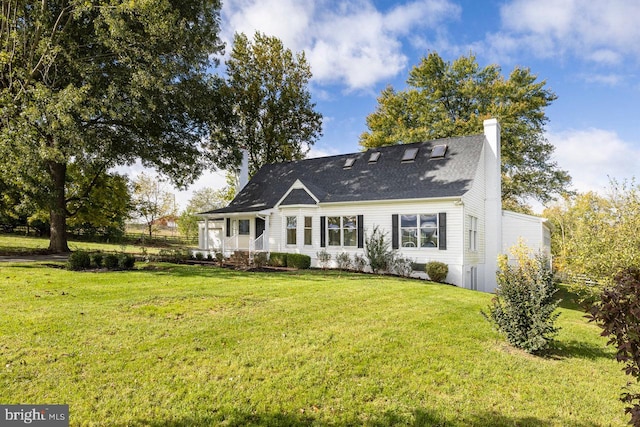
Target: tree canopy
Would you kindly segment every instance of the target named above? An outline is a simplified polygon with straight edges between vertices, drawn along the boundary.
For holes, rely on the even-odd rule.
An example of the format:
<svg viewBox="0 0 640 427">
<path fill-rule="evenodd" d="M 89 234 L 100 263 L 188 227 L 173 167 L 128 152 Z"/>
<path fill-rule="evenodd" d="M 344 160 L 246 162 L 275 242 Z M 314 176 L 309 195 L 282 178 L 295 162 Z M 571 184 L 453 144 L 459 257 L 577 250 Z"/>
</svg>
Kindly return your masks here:
<svg viewBox="0 0 640 427">
<path fill-rule="evenodd" d="M 226 62 L 227 76 L 225 91 L 227 105 L 233 114 L 213 131 L 212 138 L 214 152 L 220 152 L 219 144 L 228 145 L 231 140 L 236 148 L 245 147 L 249 153 L 249 171 L 251 176 L 264 164 L 304 158 L 310 146 L 321 136 L 322 116 L 314 110 L 315 104 L 311 102 L 311 96 L 307 86 L 311 76 L 310 68 L 303 52 L 294 54 L 290 49 L 286 49 L 278 38 L 256 33 L 252 42 L 245 34 L 240 33 L 235 35 L 230 57 Z M 237 150 L 229 161 L 238 164 L 240 160 L 240 154 Z"/>
<path fill-rule="evenodd" d="M 377 110 L 367 117 L 368 131 L 361 134 L 360 143 L 365 148 L 482 133 L 484 119 L 496 118 L 500 121 L 502 142 L 503 202 L 508 206 L 523 206 L 530 197 L 546 202 L 565 191 L 570 182 L 570 176 L 558 167 L 551 159 L 554 148 L 544 137 L 544 126 L 548 120 L 544 110 L 557 96 L 527 68 L 516 67 L 506 79 L 502 76 L 500 67 L 495 64 L 480 68 L 474 55 L 463 56 L 452 62 L 446 62 L 436 53 L 431 53 L 410 71 L 407 90 L 397 91 L 391 87 L 384 89 L 379 97 Z"/>
<path fill-rule="evenodd" d="M 102 175 L 113 166 L 132 163 L 137 160 L 169 177 L 179 186 L 183 186 L 199 175 L 205 165 L 203 138 L 209 134 L 212 124 L 225 107 L 221 98 L 220 79 L 211 75 L 209 69 L 214 63 L 211 58 L 223 49 L 218 37 L 220 1 L 216 0 L 158 0 L 124 2 L 113 0 L 52 0 L 39 2 L 8 0 L 2 2 L 2 16 L 0 24 L 0 155 L 5 160 L 0 167 L 0 176 L 49 211 L 51 228 L 50 251 L 67 252 L 66 220 L 72 213 L 70 203 L 78 203 L 87 197 Z M 70 169 L 79 170 L 87 187 L 70 192 Z M 222 155 L 217 161 L 224 167 Z"/>
</svg>

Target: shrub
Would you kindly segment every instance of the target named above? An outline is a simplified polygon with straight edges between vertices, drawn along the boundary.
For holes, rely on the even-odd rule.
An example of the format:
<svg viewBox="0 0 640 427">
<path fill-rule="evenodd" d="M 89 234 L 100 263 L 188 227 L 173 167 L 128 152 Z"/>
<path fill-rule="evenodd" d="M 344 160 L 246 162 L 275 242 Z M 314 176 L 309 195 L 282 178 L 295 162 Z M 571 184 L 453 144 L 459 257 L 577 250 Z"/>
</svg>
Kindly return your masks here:
<svg viewBox="0 0 640 427">
<path fill-rule="evenodd" d="M 363 272 L 367 264 L 366 258 L 363 256 L 359 254 L 355 254 L 354 256 L 353 263 L 353 267 L 356 271 L 361 272 Z"/>
<path fill-rule="evenodd" d="M 345 252 L 342 252 L 336 256 L 336 260 L 338 268 L 339 269 L 343 271 L 344 270 L 348 270 L 352 267 L 352 262 L 349 254 Z"/>
<path fill-rule="evenodd" d="M 132 270 L 135 264 L 135 257 L 131 254 L 124 253 L 120 253 L 117 257 L 118 261 L 117 263 L 117 267 L 122 270 Z"/>
<path fill-rule="evenodd" d="M 180 263 L 190 259 L 191 257 L 190 250 L 186 249 L 159 249 L 157 260 L 165 262 Z"/>
<path fill-rule="evenodd" d="M 221 252 L 216 252 L 215 254 L 215 258 L 218 263 L 222 266 L 223 263 L 225 258 L 223 253 Z"/>
<path fill-rule="evenodd" d="M 331 254 L 329 253 L 324 249 L 319 252 L 316 253 L 319 265 L 323 270 L 328 268 L 330 260 L 331 260 Z"/>
<path fill-rule="evenodd" d="M 300 269 L 309 269 L 311 261 L 311 257 L 303 254 L 299 254 L 289 253 L 286 257 L 286 263 L 287 267 L 290 267 Z"/>
<path fill-rule="evenodd" d="M 91 265 L 90 253 L 83 251 L 78 251 L 71 253 L 68 259 L 67 264 L 67 269 L 77 271 L 89 269 Z"/>
<path fill-rule="evenodd" d="M 200 261 L 204 260 L 204 254 L 201 252 L 196 252 L 194 255 L 196 260 Z"/>
<path fill-rule="evenodd" d="M 268 261 L 268 257 L 266 253 L 264 252 L 259 252 L 254 254 L 253 260 L 253 264 L 258 268 L 264 267 L 267 263 Z"/>
<path fill-rule="evenodd" d="M 447 264 L 441 262 L 435 261 L 431 261 L 426 264 L 425 271 L 431 281 L 443 283 L 448 275 L 448 268 Z"/>
<path fill-rule="evenodd" d="M 404 277 L 408 277 L 412 274 L 413 270 L 413 262 L 411 259 L 402 257 L 394 257 L 392 264 L 392 271 L 397 275 Z"/>
<path fill-rule="evenodd" d="M 118 255 L 113 253 L 109 253 L 104 256 L 103 261 L 103 266 L 108 269 L 113 270 L 117 268 L 118 268 L 118 264 L 119 260 Z"/>
<path fill-rule="evenodd" d="M 559 313 L 554 313 L 557 306 L 554 296 L 557 290 L 552 277 L 547 258 L 541 254 L 533 256 L 526 246 L 521 242 L 510 251 L 516 257 L 516 265 L 510 265 L 506 256 L 501 256 L 499 260 L 499 270 L 497 274 L 497 282 L 496 295 L 488 308 L 489 313 L 482 312 L 485 317 L 494 324 L 497 330 L 504 334 L 511 345 L 531 353 L 537 353 L 545 350 L 550 346 L 553 336 L 557 334 L 559 328 L 554 325 Z"/>
<path fill-rule="evenodd" d="M 625 364 L 624 370 L 626 374 L 633 376 L 637 382 L 640 375 L 640 301 L 638 297 L 640 293 L 640 270 L 636 268 L 629 268 L 616 275 L 613 286 L 605 288 L 600 297 L 600 301 L 595 303 L 590 309 L 589 320 L 597 323 L 603 330 L 602 335 L 609 337 L 608 345 L 615 345 L 617 349 L 616 360 Z M 631 415 L 631 423 L 636 427 L 640 426 L 640 394 L 627 392 L 621 395 L 621 401 L 631 406 L 626 407 L 626 412 Z"/>
<path fill-rule="evenodd" d="M 95 252 L 90 254 L 90 258 L 91 266 L 95 268 L 101 268 L 102 266 L 103 254 L 100 252 Z"/>
<path fill-rule="evenodd" d="M 269 265 L 277 267 L 286 267 L 287 265 L 287 253 L 273 252 L 271 252 L 269 258 Z"/>
<path fill-rule="evenodd" d="M 395 251 L 390 249 L 390 244 L 387 237 L 387 233 L 381 232 L 378 226 L 375 226 L 371 235 L 366 237 L 365 248 L 365 254 L 371 269 L 375 274 L 381 271 L 388 271 L 392 260 L 393 260 Z"/>
<path fill-rule="evenodd" d="M 214 259 L 214 255 L 213 257 L 212 253 L 208 252 L 210 253 L 207 253 L 206 259 L 209 261 L 212 261 Z"/>
</svg>

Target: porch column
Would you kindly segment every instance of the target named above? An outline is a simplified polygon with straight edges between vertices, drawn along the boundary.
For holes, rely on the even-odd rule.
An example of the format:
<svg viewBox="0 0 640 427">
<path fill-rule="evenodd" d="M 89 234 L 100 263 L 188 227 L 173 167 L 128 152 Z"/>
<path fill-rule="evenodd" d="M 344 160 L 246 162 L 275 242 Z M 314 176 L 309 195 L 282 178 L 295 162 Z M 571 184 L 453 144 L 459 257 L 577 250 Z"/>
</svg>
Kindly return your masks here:
<svg viewBox="0 0 640 427">
<path fill-rule="evenodd" d="M 205 250 L 209 250 L 209 223 L 208 218 L 205 218 L 205 227 L 204 244 L 204 248 Z"/>
<path fill-rule="evenodd" d="M 265 215 L 265 228 L 263 236 L 263 249 L 265 252 L 269 252 L 269 248 L 270 222 L 270 214 L 266 214 L 268 215 Z"/>
</svg>

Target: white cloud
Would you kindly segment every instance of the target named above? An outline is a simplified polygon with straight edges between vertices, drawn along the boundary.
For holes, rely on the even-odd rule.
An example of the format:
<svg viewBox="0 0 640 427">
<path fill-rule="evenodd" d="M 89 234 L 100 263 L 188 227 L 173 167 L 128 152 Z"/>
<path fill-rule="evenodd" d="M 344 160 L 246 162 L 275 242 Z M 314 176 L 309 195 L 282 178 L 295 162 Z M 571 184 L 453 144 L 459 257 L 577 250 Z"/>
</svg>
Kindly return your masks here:
<svg viewBox="0 0 640 427">
<path fill-rule="evenodd" d="M 223 18 L 228 27 L 224 37 L 229 42 L 234 32 L 243 32 L 249 35 L 257 31 L 280 38 L 286 47 L 296 51 L 305 51 L 312 70 L 314 80 L 322 84 L 338 83 L 346 86 L 349 90 L 366 89 L 381 81 L 393 77 L 406 68 L 408 59 L 402 51 L 402 39 L 422 30 L 436 29 L 444 20 L 457 19 L 460 14 L 460 8 L 449 0 L 417 0 L 398 5 L 387 11 L 379 11 L 370 0 L 356 0 L 345 2 L 326 0 L 317 1 L 307 0 L 232 0 L 223 5 Z"/>
<path fill-rule="evenodd" d="M 630 179 L 638 172 L 637 163 L 640 158 L 640 141 L 635 144 L 623 140 L 616 132 L 602 129 L 591 128 L 582 130 L 572 130 L 556 133 L 548 133 L 547 138 L 556 148 L 554 156 L 560 168 L 567 170 L 573 178 L 573 187 L 579 192 L 594 191 L 600 192 L 608 187 L 610 177 L 619 180 Z"/>
<path fill-rule="evenodd" d="M 618 64 L 625 58 L 640 59 L 640 27 L 637 23 L 637 18 L 640 14 L 640 2 L 625 0 L 594 1 L 590 0 L 514 0 L 501 6 L 501 18 L 503 29 L 498 39 L 508 38 L 512 39 L 510 48 L 525 48 L 542 57 L 565 55 L 604 65 Z"/>
</svg>

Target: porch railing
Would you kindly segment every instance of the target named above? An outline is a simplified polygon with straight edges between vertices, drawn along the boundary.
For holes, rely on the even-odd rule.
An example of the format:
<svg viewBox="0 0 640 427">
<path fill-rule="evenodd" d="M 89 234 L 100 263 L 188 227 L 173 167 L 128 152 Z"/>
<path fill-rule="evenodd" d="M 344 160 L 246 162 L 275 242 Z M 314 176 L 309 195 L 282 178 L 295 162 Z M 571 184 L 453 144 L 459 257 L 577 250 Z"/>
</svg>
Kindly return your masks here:
<svg viewBox="0 0 640 427">
<path fill-rule="evenodd" d="M 264 249 L 264 233 L 254 240 L 250 240 L 250 253 L 252 252 L 263 251 Z"/>
</svg>

